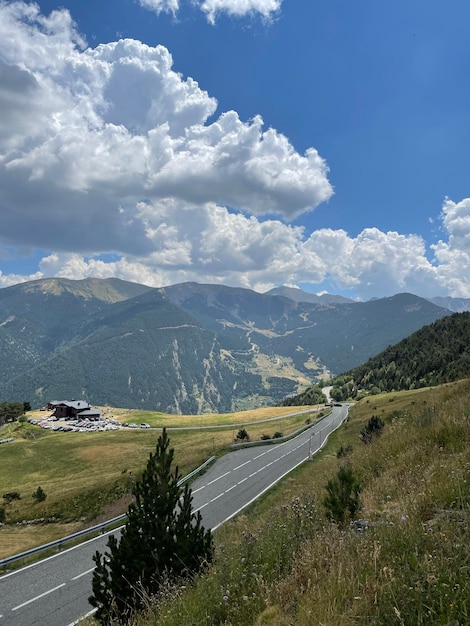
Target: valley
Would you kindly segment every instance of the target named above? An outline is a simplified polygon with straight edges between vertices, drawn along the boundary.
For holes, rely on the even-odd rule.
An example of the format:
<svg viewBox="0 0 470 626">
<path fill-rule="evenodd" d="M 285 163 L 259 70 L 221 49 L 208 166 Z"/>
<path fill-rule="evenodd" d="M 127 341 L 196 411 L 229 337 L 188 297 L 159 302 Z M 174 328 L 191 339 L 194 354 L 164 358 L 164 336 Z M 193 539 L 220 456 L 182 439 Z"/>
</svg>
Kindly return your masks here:
<svg viewBox="0 0 470 626">
<path fill-rule="evenodd" d="M 66 398 L 86 401 L 94 405 L 108 405 L 178 414 L 220 413 L 272 405 L 332 376 L 356 366 L 425 325 L 450 314 L 449 310 L 409 293 L 367 302 L 352 302 L 345 299 L 323 298 L 310 302 L 279 295 L 262 294 L 246 289 L 187 283 L 156 289 L 115 279 L 86 279 L 79 281 L 56 278 L 39 280 L 0 289 L 0 347 L 3 359 L 0 368 L 0 397 L 27 399 L 35 409 L 52 400 Z"/>
</svg>

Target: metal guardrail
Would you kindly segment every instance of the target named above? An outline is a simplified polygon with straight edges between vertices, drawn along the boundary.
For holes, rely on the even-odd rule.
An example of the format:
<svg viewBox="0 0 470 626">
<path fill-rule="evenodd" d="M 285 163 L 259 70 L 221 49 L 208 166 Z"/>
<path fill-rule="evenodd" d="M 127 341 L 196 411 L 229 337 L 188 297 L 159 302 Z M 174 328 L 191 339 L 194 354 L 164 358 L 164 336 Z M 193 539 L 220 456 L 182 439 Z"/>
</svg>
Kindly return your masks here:
<svg viewBox="0 0 470 626">
<path fill-rule="evenodd" d="M 103 533 L 105 529 L 126 519 L 127 514 L 122 514 L 109 520 L 59 539 L 4 559 L 0 559 L 0 568 L 5 570 L 8 565 L 19 560 L 23 559 L 57 547 L 59 552 L 64 544 L 86 535 L 96 533 Z M 193 471 L 186 475 L 178 481 L 177 485 L 180 486 L 203 470 L 208 465 L 214 461 L 215 456 L 212 456 Z"/>
<path fill-rule="evenodd" d="M 275 438 L 241 442 L 239 443 L 232 444 L 228 447 L 233 450 L 246 447 L 251 447 L 263 445 L 280 444 L 292 439 L 303 432 L 311 428 L 317 424 L 331 414 L 331 410 L 325 411 L 324 415 L 318 418 L 314 421 L 309 424 L 303 426 L 289 434 L 284 436 Z"/>
</svg>

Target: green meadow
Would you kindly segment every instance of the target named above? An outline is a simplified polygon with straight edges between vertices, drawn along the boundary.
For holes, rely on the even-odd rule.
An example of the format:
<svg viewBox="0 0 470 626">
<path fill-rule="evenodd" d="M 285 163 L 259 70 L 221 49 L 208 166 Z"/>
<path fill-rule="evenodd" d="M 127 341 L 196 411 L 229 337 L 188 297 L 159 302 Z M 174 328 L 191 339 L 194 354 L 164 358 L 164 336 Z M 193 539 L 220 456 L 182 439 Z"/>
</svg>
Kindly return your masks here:
<svg viewBox="0 0 470 626">
<path fill-rule="evenodd" d="M 0 446 L 0 495 L 16 491 L 21 497 L 7 504 L 1 499 L 0 504 L 6 512 L 6 524 L 0 527 L 0 559 L 61 537 L 124 512 L 129 504 L 131 484 L 145 466 L 149 453 L 154 450 L 159 431 L 143 429 L 123 429 L 105 432 L 56 432 L 26 423 L 15 423 L 2 429 L 2 438 L 13 437 L 14 441 Z M 302 413 L 295 415 L 292 407 L 278 407 L 225 415 L 203 416 L 202 425 L 207 427 L 221 425 L 225 428 L 206 428 L 202 430 L 170 430 L 171 446 L 175 448 L 175 459 L 181 474 L 187 474 L 213 455 L 223 454 L 234 441 L 240 424 L 244 425 L 252 440 L 272 435 L 277 431 L 287 435 L 304 425 L 307 419 L 315 420 L 319 412 L 304 413 L 306 407 L 300 407 Z M 132 412 L 135 422 L 130 422 L 127 411 L 113 410 L 116 418 L 133 423 L 147 422 L 151 425 L 183 428 L 188 425 L 195 426 L 188 416 L 163 415 L 146 412 Z M 48 497 L 42 502 L 35 502 L 33 494 L 40 485 Z M 43 518 L 50 522 L 28 525 L 16 525 L 25 520 L 38 520 Z M 36 417 L 45 415 L 36 412 L 29 415 Z M 267 422 L 260 421 L 273 417 L 277 419 Z"/>
</svg>

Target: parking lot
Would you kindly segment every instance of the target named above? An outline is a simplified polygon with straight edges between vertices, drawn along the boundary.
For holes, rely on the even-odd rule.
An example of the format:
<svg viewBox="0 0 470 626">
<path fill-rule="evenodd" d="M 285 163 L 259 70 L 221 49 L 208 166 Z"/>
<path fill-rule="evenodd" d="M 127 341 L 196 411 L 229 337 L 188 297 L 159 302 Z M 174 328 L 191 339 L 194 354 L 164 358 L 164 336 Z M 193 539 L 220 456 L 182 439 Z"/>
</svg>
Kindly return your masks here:
<svg viewBox="0 0 470 626">
<path fill-rule="evenodd" d="M 56 418 L 55 416 L 51 415 L 40 419 L 36 419 L 32 418 L 27 421 L 32 424 L 40 427 L 46 429 L 59 432 L 102 432 L 107 431 L 118 430 L 123 426 L 117 421 L 110 418 L 105 418 L 97 420 Z"/>
</svg>

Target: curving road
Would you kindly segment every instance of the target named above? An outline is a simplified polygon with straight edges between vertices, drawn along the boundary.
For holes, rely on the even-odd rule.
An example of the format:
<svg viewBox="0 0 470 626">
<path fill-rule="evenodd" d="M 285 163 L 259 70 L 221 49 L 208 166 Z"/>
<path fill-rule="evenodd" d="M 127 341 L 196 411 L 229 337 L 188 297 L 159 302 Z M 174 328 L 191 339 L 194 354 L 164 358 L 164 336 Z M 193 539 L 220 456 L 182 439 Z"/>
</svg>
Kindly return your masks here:
<svg viewBox="0 0 470 626">
<path fill-rule="evenodd" d="M 341 425 L 347 417 L 349 405 L 334 407 L 331 414 L 296 437 L 284 443 L 246 448 L 235 451 L 220 458 L 207 472 L 192 483 L 193 507 L 201 512 L 204 526 L 214 530 L 223 523 L 237 514 L 291 471 L 309 458 L 323 446 L 329 434 Z M 115 530 L 31 565 L 0 577 L 0 626 L 69 626 L 92 609 L 87 600 L 91 590 L 91 579 L 94 566 L 92 556 L 96 550 L 104 552 L 109 535 Z"/>
</svg>

